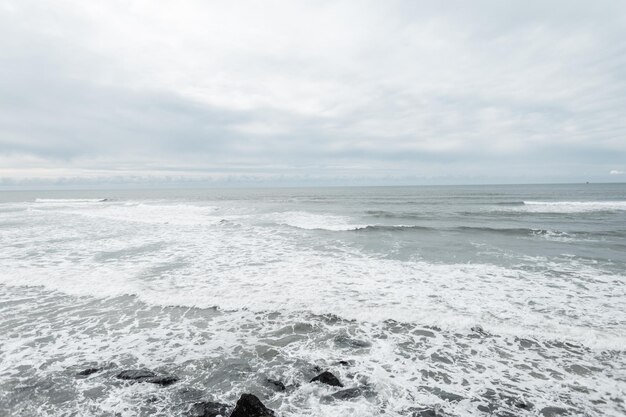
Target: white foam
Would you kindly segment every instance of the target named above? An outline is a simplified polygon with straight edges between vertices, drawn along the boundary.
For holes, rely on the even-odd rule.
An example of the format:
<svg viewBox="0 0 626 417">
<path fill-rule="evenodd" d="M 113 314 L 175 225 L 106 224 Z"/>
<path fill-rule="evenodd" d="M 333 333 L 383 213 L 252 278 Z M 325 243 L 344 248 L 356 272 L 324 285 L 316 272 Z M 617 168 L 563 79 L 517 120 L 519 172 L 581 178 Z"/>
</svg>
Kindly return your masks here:
<svg viewBox="0 0 626 417">
<path fill-rule="evenodd" d="M 256 215 L 246 208 L 239 211 L 199 204 L 152 202 L 75 203 L 0 214 L 11 225 L 0 232 L 0 336 L 12 334 L 2 340 L 0 371 L 4 381 L 16 379 L 26 389 L 33 381 L 55 381 L 53 390 L 61 389 L 64 376 L 78 397 L 68 402 L 23 409 L 33 415 L 59 415 L 59 406 L 67 415 L 116 414 L 130 417 L 156 397 L 159 402 L 192 382 L 217 400 L 233 404 L 240 393 L 259 389 L 259 378 L 275 373 L 287 383 L 300 384 L 288 394 L 269 395 L 269 405 L 285 416 L 381 415 L 406 416 L 414 405 L 441 407 L 447 415 L 482 415 L 471 401 L 484 388 L 506 393 L 512 384 L 530 397 L 537 410 L 569 397 L 592 415 L 618 416 L 621 410 L 611 400 L 596 402 L 597 397 L 614 398 L 624 391 L 624 356 L 606 357 L 599 350 L 623 350 L 626 342 L 623 302 L 626 297 L 626 276 L 573 256 L 554 259 L 537 257 L 520 260 L 520 265 L 506 267 L 489 264 L 439 263 L 392 259 L 368 253 L 336 239 L 337 234 L 318 233 L 313 242 L 304 240 L 302 229 L 347 230 L 358 227 L 349 217 L 300 211 Z M 115 374 L 79 379 L 70 372 L 92 361 L 97 364 L 115 362 L 119 366 L 176 369 L 183 378 L 173 390 L 145 384 L 111 384 Z M 350 401 L 322 402 L 331 388 L 306 382 L 301 370 L 312 363 L 329 368 L 338 359 L 355 361 L 353 367 L 333 369 L 348 388 L 368 384 L 378 393 L 374 401 L 361 397 Z M 548 340 L 576 341 L 595 349 L 572 355 L 555 348 L 547 355 L 521 348 L 515 337 L 537 338 L 544 348 Z M 246 372 L 232 372 L 227 383 L 209 391 L 213 369 L 244 358 Z M 547 376 L 554 369 L 592 391 L 593 395 L 571 389 L 566 379 L 543 379 L 532 376 L 529 368 Z M 425 384 L 466 396 L 457 403 L 444 402 L 422 388 Z M 372 346 L 360 351 L 335 345 L 336 336 L 367 340 Z M 565 367 L 573 363 L 602 369 L 585 377 L 566 373 Z M 425 343 L 415 328 L 432 324 L 444 329 Z M 294 333 L 280 329 L 298 323 L 310 325 L 304 338 L 290 338 Z M 477 324 L 497 336 L 469 339 L 469 328 Z M 460 360 L 452 365 L 431 360 L 432 353 Z M 452 382 L 424 378 L 422 374 L 444 372 Z M 272 348 L 278 352 L 277 359 L 263 360 L 259 351 Z M 390 332 L 388 318 L 409 326 Z M 102 392 L 96 401 L 81 396 L 91 390 Z M 354 320 L 348 322 L 322 318 L 330 314 Z M 219 307 L 224 313 L 187 307 Z M 268 228 L 268 222 L 293 226 Z M 218 221 L 229 216 L 238 223 Z"/>
<path fill-rule="evenodd" d="M 207 225 L 216 224 L 223 220 L 231 218 L 236 218 L 239 216 L 225 216 L 215 215 L 218 207 L 209 205 L 171 204 L 147 203 L 126 202 L 119 204 L 110 204 L 95 206 L 86 206 L 64 207 L 55 213 L 77 215 L 92 218 L 96 218 L 119 221 L 158 224 L 195 225 Z"/>
<path fill-rule="evenodd" d="M 624 357 L 607 357 L 582 349 L 574 354 L 561 347 L 553 348 L 543 345 L 525 350 L 514 338 L 488 337 L 471 338 L 465 333 L 431 331 L 433 336 L 426 338 L 416 331 L 421 327 L 406 326 L 394 331 L 395 323 L 336 322 L 304 313 L 258 314 L 241 310 L 223 315 L 212 311 L 158 308 L 126 298 L 96 301 L 91 298 L 68 297 L 38 289 L 18 288 L 0 292 L 0 313 L 12 325 L 0 320 L 0 331 L 9 336 L 4 341 L 0 369 L 4 381 L 21 381 L 20 387 L 26 391 L 35 380 L 38 394 L 21 400 L 20 409 L 33 415 L 75 414 L 80 415 L 118 414 L 122 416 L 153 415 L 148 408 L 154 403 L 161 411 L 173 415 L 182 414 L 188 406 L 175 395 L 189 388 L 197 388 L 212 400 L 233 404 L 242 392 L 253 392 L 280 415 L 296 417 L 351 415 L 374 417 L 383 413 L 391 417 L 407 416 L 413 406 L 438 408 L 446 415 L 482 416 L 475 406 L 481 392 L 490 388 L 499 394 L 522 393 L 537 409 L 567 401 L 590 415 L 620 416 L 620 409 L 613 401 L 626 387 L 620 367 Z M 347 388 L 367 385 L 375 394 L 375 399 L 360 397 L 347 401 L 323 401 L 335 388 L 308 382 L 313 364 L 332 370 Z M 115 376 L 121 369 L 142 367 L 176 375 L 182 379 L 172 388 L 166 389 L 149 384 L 115 383 Z M 572 390 L 570 381 L 549 378 L 550 371 L 573 378 L 565 369 L 573 364 L 592 368 L 609 364 L 611 371 L 577 375 L 574 381 L 586 391 Z M 279 379 L 292 387 L 286 394 L 262 390 L 265 376 Z M 56 395 L 69 387 L 75 396 L 61 404 L 47 405 L 45 394 Z M 466 398 L 457 402 L 443 401 L 423 387 L 441 389 Z M 336 344 L 340 337 L 368 341 L 369 347 L 358 350 Z M 105 366 L 105 370 L 91 377 L 78 379 L 74 373 L 90 365 Z M 448 364 L 431 359 L 434 353 L 455 362 Z M 268 360 L 258 353 L 273 349 L 277 354 Z M 336 366 L 339 359 L 351 361 L 350 367 Z M 608 401 L 595 402 L 598 395 L 607 396 Z M 534 377 L 533 372 L 542 373 L 544 378 Z"/>
<path fill-rule="evenodd" d="M 51 203 L 56 204 L 79 203 L 92 203 L 103 202 L 107 200 L 103 198 L 89 199 L 58 199 L 40 198 L 36 198 L 35 201 L 37 203 Z"/>
<path fill-rule="evenodd" d="M 524 201 L 524 206 L 512 206 L 507 208 L 508 211 L 525 211 L 547 213 L 579 213 L 599 211 L 622 211 L 626 210 L 626 201 L 563 201 L 557 202 L 535 201 Z"/>
<path fill-rule="evenodd" d="M 591 346 L 606 347 L 624 346 L 626 340 L 615 321 L 621 314 L 626 287 L 612 282 L 626 282 L 625 278 L 573 260 L 563 264 L 546 264 L 546 260 L 536 259 L 537 269 L 533 271 L 482 264 L 439 264 L 378 258 L 336 243 L 326 243 L 322 249 L 302 245 L 300 233 L 246 224 L 220 224 L 221 216 L 213 216 L 215 208 L 183 204 L 175 205 L 132 204 L 107 206 L 99 209 L 56 210 L 30 213 L 30 229 L 22 227 L 6 230 L 0 237 L 2 267 L 0 282 L 10 285 L 39 285 L 71 294 L 101 297 L 132 294 L 151 304 L 208 307 L 216 306 L 228 310 L 249 309 L 255 311 L 304 311 L 320 314 L 331 312 L 348 318 L 375 321 L 390 319 L 434 325 L 454 329 L 466 329 L 477 322 L 495 332 L 517 335 L 536 335 L 576 340 Z M 330 230 L 350 226 L 345 218 L 294 213 L 278 217 L 308 226 L 324 226 Z M 562 271 L 547 277 L 544 271 Z M 15 246 L 15 242 L 29 243 Z"/>
</svg>

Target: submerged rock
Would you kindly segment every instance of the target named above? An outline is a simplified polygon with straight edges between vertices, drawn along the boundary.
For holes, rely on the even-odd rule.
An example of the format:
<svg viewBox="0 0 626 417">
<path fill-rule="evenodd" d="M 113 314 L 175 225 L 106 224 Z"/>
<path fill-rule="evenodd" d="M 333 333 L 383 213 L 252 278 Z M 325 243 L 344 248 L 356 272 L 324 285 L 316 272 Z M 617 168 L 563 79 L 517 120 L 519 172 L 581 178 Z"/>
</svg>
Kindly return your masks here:
<svg viewBox="0 0 626 417">
<path fill-rule="evenodd" d="M 125 370 L 121 372 L 117 375 L 117 378 L 127 380 L 138 382 L 146 382 L 156 384 L 162 386 L 168 386 L 180 380 L 174 376 L 158 376 L 153 372 L 144 368 L 139 370 Z"/>
<path fill-rule="evenodd" d="M 231 408 L 231 406 L 225 404 L 214 402 L 200 402 L 194 404 L 191 408 L 188 414 L 189 417 L 216 417 L 221 416 L 226 417 L 228 413 Z"/>
<path fill-rule="evenodd" d="M 251 394 L 242 394 L 235 407 L 230 417 L 275 417 L 275 413 L 271 410 L 264 406 L 262 402 L 255 396 Z"/>
<path fill-rule="evenodd" d="M 151 383 L 156 384 L 162 386 L 168 386 L 178 381 L 179 380 L 177 377 L 173 376 L 165 376 L 161 377 L 157 377 L 148 379 L 145 381 Z"/>
<path fill-rule="evenodd" d="M 99 368 L 88 368 L 84 370 L 77 373 L 78 376 L 88 376 L 101 371 L 103 369 Z"/>
<path fill-rule="evenodd" d="M 280 381 L 267 378 L 266 381 L 268 384 L 278 391 L 284 391 L 286 390 L 286 386 Z"/>
<path fill-rule="evenodd" d="M 339 381 L 337 377 L 330 372 L 329 371 L 325 371 L 313 378 L 310 382 L 318 382 L 330 385 L 332 386 L 343 387 L 343 384 Z"/>
<path fill-rule="evenodd" d="M 125 380 L 129 380 L 142 381 L 147 379 L 156 377 L 156 374 L 146 369 L 142 369 L 138 370 L 125 370 L 121 372 L 117 375 L 117 378 Z"/>
</svg>

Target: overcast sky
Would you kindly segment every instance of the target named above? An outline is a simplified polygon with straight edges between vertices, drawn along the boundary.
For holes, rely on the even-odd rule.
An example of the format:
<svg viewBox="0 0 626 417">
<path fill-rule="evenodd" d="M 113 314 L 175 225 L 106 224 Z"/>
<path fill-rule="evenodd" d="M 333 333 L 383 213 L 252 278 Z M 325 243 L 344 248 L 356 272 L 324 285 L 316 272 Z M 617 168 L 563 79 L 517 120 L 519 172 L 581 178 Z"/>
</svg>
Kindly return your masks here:
<svg viewBox="0 0 626 417">
<path fill-rule="evenodd" d="M 423 183 L 626 181 L 626 1 L 349 1 L 168 1 L 0 0 L 0 185 L 191 182 L 280 184 Z"/>
</svg>

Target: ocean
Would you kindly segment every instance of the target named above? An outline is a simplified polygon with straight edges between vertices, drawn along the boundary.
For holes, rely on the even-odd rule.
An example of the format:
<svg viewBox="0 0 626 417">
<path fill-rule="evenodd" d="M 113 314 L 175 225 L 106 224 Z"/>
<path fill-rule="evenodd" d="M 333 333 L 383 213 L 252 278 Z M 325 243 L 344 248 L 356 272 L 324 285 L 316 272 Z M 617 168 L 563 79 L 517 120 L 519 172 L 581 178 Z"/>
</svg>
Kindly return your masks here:
<svg viewBox="0 0 626 417">
<path fill-rule="evenodd" d="M 0 416 L 198 416 L 198 402 L 215 401 L 232 407 L 242 393 L 252 393 L 280 416 L 610 416 L 626 416 L 626 184 L 584 184 L 576 185 L 535 185 L 159 190 L 0 191 Z M 121 371 L 141 369 L 178 379 L 167 386 L 117 378 Z M 331 371 L 344 388 L 309 381 L 322 371 Z"/>
</svg>

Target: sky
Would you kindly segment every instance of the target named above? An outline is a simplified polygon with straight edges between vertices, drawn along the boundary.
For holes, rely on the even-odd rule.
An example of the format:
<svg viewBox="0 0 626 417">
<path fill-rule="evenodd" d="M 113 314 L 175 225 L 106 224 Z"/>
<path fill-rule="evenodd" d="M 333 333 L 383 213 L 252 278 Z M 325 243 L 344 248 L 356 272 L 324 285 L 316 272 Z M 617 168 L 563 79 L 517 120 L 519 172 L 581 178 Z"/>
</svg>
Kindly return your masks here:
<svg viewBox="0 0 626 417">
<path fill-rule="evenodd" d="M 231 185 L 341 185 L 581 182 L 626 182 L 626 1 L 395 1 L 287 0 L 281 1 L 111 0 L 98 2 L 79 0 L 0 0 L 0 187 L 186 184 Z"/>
</svg>

